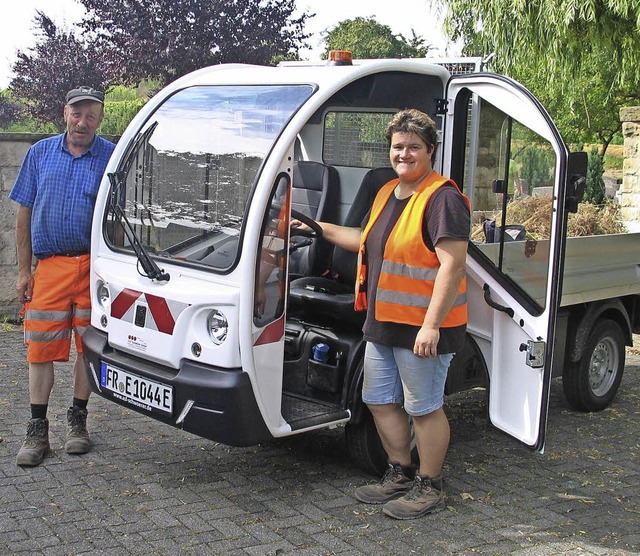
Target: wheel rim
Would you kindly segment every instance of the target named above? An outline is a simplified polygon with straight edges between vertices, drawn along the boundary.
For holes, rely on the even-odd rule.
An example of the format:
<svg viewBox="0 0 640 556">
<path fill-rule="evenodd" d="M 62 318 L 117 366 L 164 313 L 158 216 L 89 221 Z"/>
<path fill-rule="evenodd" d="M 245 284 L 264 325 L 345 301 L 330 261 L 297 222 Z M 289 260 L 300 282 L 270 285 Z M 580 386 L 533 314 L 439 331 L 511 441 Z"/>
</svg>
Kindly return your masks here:
<svg viewBox="0 0 640 556">
<path fill-rule="evenodd" d="M 603 396 L 607 394 L 615 381 L 619 363 L 619 358 L 618 347 L 613 338 L 607 337 L 600 340 L 596 346 L 592 354 L 589 367 L 589 382 L 592 392 L 597 396 Z"/>
</svg>

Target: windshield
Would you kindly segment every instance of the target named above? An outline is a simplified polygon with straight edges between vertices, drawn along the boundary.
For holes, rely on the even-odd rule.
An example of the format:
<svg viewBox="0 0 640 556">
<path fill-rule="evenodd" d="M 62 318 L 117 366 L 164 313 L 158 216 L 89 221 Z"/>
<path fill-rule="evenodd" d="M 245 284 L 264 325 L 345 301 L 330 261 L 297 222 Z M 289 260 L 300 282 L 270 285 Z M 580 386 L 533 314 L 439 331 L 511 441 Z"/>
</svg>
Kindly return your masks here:
<svg viewBox="0 0 640 556">
<path fill-rule="evenodd" d="M 106 214 L 105 236 L 112 247 L 134 250 L 122 227 L 122 219 L 126 218 L 142 246 L 152 254 L 205 265 L 218 269 L 228 269 L 235 260 L 247 203 L 262 163 L 285 124 L 313 91 L 310 85 L 286 86 L 200 86 L 182 90 L 165 101 L 153 114 L 131 145 L 126 159 L 117 168 L 122 175 Z M 113 211 L 116 204 L 121 210 Z"/>
</svg>

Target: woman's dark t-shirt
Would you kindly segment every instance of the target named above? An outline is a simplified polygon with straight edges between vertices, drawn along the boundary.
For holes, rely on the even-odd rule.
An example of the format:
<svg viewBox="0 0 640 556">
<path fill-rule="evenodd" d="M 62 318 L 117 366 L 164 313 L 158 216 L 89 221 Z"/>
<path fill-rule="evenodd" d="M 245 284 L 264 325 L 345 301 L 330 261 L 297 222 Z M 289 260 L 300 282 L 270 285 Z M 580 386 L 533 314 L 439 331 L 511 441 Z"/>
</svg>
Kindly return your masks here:
<svg viewBox="0 0 640 556">
<path fill-rule="evenodd" d="M 368 307 L 366 319 L 363 328 L 364 340 L 391 347 L 399 347 L 413 350 L 415 339 L 420 327 L 416 326 L 375 320 L 374 316 L 375 296 L 383 258 L 384 247 L 394 226 L 402 212 L 406 207 L 410 198 L 398 200 L 393 193 L 378 219 L 369 232 L 365 245 L 367 264 L 367 293 Z M 454 184 L 447 184 L 438 189 L 432 196 L 427 207 L 423 224 L 423 238 L 428 248 L 432 251 L 440 239 L 445 238 L 468 240 L 470 235 L 470 217 L 467 205 Z M 466 325 L 440 329 L 440 337 L 437 350 L 439 354 L 454 353 L 460 350 L 464 344 Z"/>
</svg>

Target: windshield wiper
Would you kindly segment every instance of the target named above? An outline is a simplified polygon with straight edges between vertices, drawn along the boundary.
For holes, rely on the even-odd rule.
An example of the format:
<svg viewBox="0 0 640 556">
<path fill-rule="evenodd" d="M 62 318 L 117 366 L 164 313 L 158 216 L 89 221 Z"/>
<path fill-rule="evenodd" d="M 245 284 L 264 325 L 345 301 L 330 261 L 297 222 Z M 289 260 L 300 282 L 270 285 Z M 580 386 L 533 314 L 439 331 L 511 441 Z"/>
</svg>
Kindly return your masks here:
<svg viewBox="0 0 640 556">
<path fill-rule="evenodd" d="M 154 121 L 141 133 L 139 133 L 132 143 L 127 148 L 116 171 L 123 173 L 125 179 L 128 174 L 134 160 L 134 156 L 142 145 L 148 142 L 150 137 L 158 126 L 158 122 Z"/>
<path fill-rule="evenodd" d="M 135 232 L 123 209 L 118 202 L 119 192 L 126 176 L 125 172 L 115 172 L 107 174 L 111 184 L 110 201 L 110 205 L 111 209 L 119 221 L 135 253 L 142 270 L 138 269 L 140 274 L 153 280 L 162 281 L 169 281 L 170 275 L 159 268 L 155 261 L 151 258 Z"/>
</svg>

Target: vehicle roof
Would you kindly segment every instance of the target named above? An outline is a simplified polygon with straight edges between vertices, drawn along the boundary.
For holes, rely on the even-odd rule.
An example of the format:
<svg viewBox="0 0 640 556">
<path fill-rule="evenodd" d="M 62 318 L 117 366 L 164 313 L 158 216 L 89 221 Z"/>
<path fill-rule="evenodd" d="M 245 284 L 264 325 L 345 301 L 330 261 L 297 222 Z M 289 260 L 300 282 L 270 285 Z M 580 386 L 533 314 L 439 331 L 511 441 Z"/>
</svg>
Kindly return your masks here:
<svg viewBox="0 0 640 556">
<path fill-rule="evenodd" d="M 381 60 L 360 60 L 351 65 L 330 65 L 314 62 L 292 62 L 276 66 L 264 66 L 241 64 L 225 64 L 204 68 L 178 79 L 174 84 L 179 87 L 198 85 L 233 84 L 286 84 L 315 83 L 320 89 L 339 87 L 360 77 L 375 73 L 396 71 L 427 74 L 437 76 L 445 83 L 451 75 L 446 68 L 426 59 L 383 59 Z"/>
</svg>

